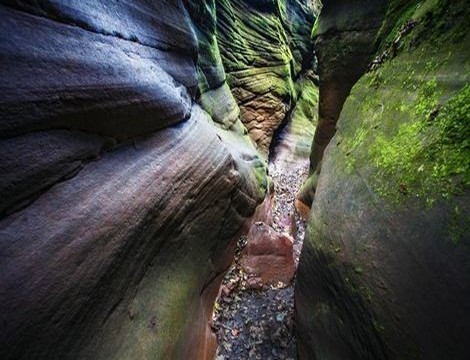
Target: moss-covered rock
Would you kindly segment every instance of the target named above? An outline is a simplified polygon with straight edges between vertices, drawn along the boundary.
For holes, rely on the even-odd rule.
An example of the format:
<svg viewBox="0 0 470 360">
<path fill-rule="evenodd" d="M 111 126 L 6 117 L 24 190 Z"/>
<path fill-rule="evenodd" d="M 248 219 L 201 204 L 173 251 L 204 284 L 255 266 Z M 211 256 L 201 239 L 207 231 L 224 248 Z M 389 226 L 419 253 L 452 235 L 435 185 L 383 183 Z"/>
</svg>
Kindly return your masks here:
<svg viewBox="0 0 470 360">
<path fill-rule="evenodd" d="M 363 77 L 345 106 L 342 116 L 338 139 L 349 154 L 347 170 L 352 171 L 367 162 L 373 162 L 373 188 L 382 196 L 396 203 L 411 197 L 417 198 L 431 207 L 435 201 L 461 193 L 470 185 L 470 108 L 468 104 L 470 97 L 470 87 L 468 80 L 470 73 L 468 39 L 461 38 L 467 27 L 463 22 L 463 15 L 439 3 L 430 8 L 428 3 L 412 7 L 413 12 L 407 11 L 409 21 L 418 22 L 410 34 L 400 37 L 401 41 L 397 42 L 397 32 L 391 41 L 397 55 Z M 446 15 L 455 24 L 446 31 L 436 30 Z M 351 120 L 359 117 L 363 119 L 360 124 Z M 423 7 L 429 11 L 423 13 Z"/>
<path fill-rule="evenodd" d="M 292 160 L 301 158 L 308 159 L 311 149 L 311 143 L 317 122 L 318 112 L 318 87 L 314 84 L 315 79 L 312 71 L 309 71 L 306 75 L 302 75 L 296 83 L 298 98 L 294 107 L 290 113 L 286 122 L 278 130 L 275 138 L 271 145 L 270 153 L 270 157 L 280 160 L 281 158 L 288 162 Z M 278 145 L 282 142 L 282 146 Z"/>
<path fill-rule="evenodd" d="M 376 38 L 380 30 L 386 9 L 387 0 L 377 0 L 368 2 L 343 0 L 345 1 L 325 1 L 321 14 L 313 29 L 312 33 L 315 39 L 316 54 L 318 59 L 318 67 L 320 95 L 318 125 L 315 132 L 310 160 L 310 171 L 309 178 L 300 191 L 299 200 L 309 207 L 312 203 L 315 192 L 317 179 L 321 169 L 321 163 L 324 150 L 335 133 L 338 119 L 344 102 L 354 84 L 365 71 L 376 47 Z"/>
<path fill-rule="evenodd" d="M 309 34 L 304 28 L 312 26 L 314 20 L 313 7 L 305 6 L 306 2 L 288 2 L 284 0 L 268 1 L 222 0 L 217 3 L 217 36 L 224 66 L 227 73 L 227 81 L 240 107 L 242 121 L 247 128 L 250 135 L 258 145 L 261 152 L 267 156 L 272 138 L 276 130 L 284 120 L 296 98 L 294 80 L 296 76 L 295 67 L 300 69 L 299 65 L 295 66 L 291 45 L 295 46 L 295 52 L 299 57 L 296 61 L 297 65 L 302 63 L 303 52 L 307 53 L 311 50 Z"/>
<path fill-rule="evenodd" d="M 296 296 L 300 351 L 303 358 L 336 359 L 465 359 L 470 351 L 466 335 L 470 330 L 468 323 L 470 291 L 467 285 L 470 272 L 469 203 L 469 117 L 468 113 L 469 91 L 469 10 L 465 1 L 429 1 L 419 2 L 391 1 L 378 35 L 377 51 L 373 68 L 356 83 L 345 103 L 338 121 L 338 130 L 326 149 L 311 214 L 309 230 L 300 262 L 297 278 Z"/>
</svg>

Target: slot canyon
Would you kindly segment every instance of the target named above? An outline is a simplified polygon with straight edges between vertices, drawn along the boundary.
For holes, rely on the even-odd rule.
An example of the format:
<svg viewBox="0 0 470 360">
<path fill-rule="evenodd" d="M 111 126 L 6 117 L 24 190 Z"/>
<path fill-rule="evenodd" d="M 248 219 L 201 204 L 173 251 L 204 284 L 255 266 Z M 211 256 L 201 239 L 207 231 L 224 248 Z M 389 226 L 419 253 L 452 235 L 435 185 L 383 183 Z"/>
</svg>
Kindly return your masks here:
<svg viewBox="0 0 470 360">
<path fill-rule="evenodd" d="M 161 360 L 380 360 L 465 360 L 470 358 L 470 8 L 466 0 L 0 0 L 0 359 Z"/>
</svg>

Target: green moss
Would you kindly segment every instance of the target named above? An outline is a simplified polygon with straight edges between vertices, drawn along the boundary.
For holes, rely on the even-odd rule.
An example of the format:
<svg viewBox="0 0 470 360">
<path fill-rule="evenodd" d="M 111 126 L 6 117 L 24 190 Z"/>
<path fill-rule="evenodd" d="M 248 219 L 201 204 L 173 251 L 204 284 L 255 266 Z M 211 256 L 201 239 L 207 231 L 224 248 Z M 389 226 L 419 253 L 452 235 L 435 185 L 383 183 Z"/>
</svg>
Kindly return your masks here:
<svg viewBox="0 0 470 360">
<path fill-rule="evenodd" d="M 436 79 L 427 82 L 421 90 L 414 108 L 414 118 L 410 121 L 400 125 L 397 132 L 392 136 L 381 134 L 376 137 L 375 143 L 371 146 L 370 153 L 379 175 L 376 179 L 388 179 L 384 182 L 380 180 L 376 182 L 377 189 L 382 195 L 394 197 L 398 192 L 404 195 L 413 195 L 417 197 L 425 198 L 428 205 L 432 205 L 438 196 L 447 197 L 461 192 L 470 185 L 470 104 L 470 85 L 466 86 L 449 100 L 447 104 L 440 110 L 438 106 L 438 94 Z"/>
<path fill-rule="evenodd" d="M 451 219 L 449 226 L 449 232 L 450 238 L 454 245 L 458 245 L 461 239 L 469 230 L 469 222 L 468 215 L 464 222 L 463 227 L 460 223 L 463 215 L 461 210 L 459 206 L 456 206 L 453 211 Z"/>
<path fill-rule="evenodd" d="M 312 39 L 316 37 L 318 32 L 319 24 L 319 18 L 316 19 L 311 32 L 311 37 Z"/>
<path fill-rule="evenodd" d="M 359 266 L 356 266 L 354 269 L 355 273 L 359 275 L 362 275 L 363 273 L 363 268 Z"/>
<path fill-rule="evenodd" d="M 468 18 L 469 13 L 468 2 L 464 0 L 456 0 L 452 1 L 444 0 L 428 0 L 420 2 L 411 16 L 411 19 L 420 25 L 412 33 L 402 44 L 402 49 L 407 49 L 415 47 L 421 44 L 426 43 L 431 46 L 442 46 L 443 42 L 457 43 L 462 42 L 468 32 L 469 27 Z"/>
<path fill-rule="evenodd" d="M 433 11 L 433 9 L 437 8 L 439 5 L 440 0 L 426 0 L 419 3 L 418 4 L 416 10 L 413 14 L 412 17 L 413 20 L 418 21 L 425 17 L 429 12 Z"/>
<path fill-rule="evenodd" d="M 355 168 L 356 164 L 356 158 L 354 157 L 349 156 L 353 152 L 360 146 L 364 143 L 364 141 L 368 135 L 370 129 L 366 127 L 361 127 L 361 129 L 360 127 L 353 138 L 352 137 L 347 146 L 348 150 L 350 151 L 346 154 L 348 157 L 346 164 L 346 169 L 350 172 Z"/>
<path fill-rule="evenodd" d="M 462 193 L 470 184 L 470 100 L 470 86 L 468 81 L 470 72 L 468 36 L 462 41 L 455 43 L 452 35 L 469 26 L 463 20 L 462 13 L 468 12 L 461 1 L 451 5 L 445 1 L 429 1 L 413 7 L 413 12 L 401 3 L 402 17 L 397 17 L 397 23 L 412 15 L 422 19 L 407 37 L 406 44 L 402 44 L 395 58 L 389 59 L 376 70 L 363 76 L 354 88 L 342 111 L 337 138 L 346 156 L 346 169 L 348 173 L 359 171 L 361 175 L 370 178 L 376 193 L 393 202 L 399 202 L 412 197 L 430 206 L 438 200 Z M 433 26 L 437 26 L 443 21 L 449 23 L 447 30 L 437 35 Z M 435 36 L 440 36 L 440 47 L 434 46 Z M 446 14 L 441 20 L 436 14 Z"/>
<path fill-rule="evenodd" d="M 374 327 L 375 330 L 379 333 L 383 333 L 385 331 L 385 327 L 376 319 L 373 319 L 372 323 Z"/>
<path fill-rule="evenodd" d="M 379 52 L 380 53 L 383 51 L 395 40 L 399 33 L 399 31 L 406 22 L 410 20 L 418 5 L 416 1 L 406 1 L 400 0 L 398 1 L 392 1 L 387 14 L 387 20 L 385 21 L 379 37 L 384 37 L 384 39 L 381 43 L 382 45 Z"/>
<path fill-rule="evenodd" d="M 373 298 L 373 293 L 371 289 L 367 286 L 365 285 L 361 285 L 360 288 L 361 293 L 364 299 L 369 302 L 372 302 Z"/>
</svg>

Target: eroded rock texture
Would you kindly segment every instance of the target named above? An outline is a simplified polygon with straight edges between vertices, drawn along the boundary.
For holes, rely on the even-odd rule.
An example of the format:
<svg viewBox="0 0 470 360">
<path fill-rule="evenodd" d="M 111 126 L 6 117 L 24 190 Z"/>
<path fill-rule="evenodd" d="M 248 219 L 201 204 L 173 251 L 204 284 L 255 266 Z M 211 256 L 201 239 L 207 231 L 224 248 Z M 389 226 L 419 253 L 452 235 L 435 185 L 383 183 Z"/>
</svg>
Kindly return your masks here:
<svg viewBox="0 0 470 360">
<path fill-rule="evenodd" d="M 287 284 L 292 281 L 295 271 L 294 257 L 293 248 L 294 238 L 286 233 L 278 233 L 269 225 L 262 222 L 255 222 L 248 233 L 247 244 L 242 253 L 240 260 L 240 264 L 245 273 L 249 276 L 248 285 L 256 288 L 265 285 L 274 285 L 280 282 Z"/>
<path fill-rule="evenodd" d="M 236 105 L 224 80 L 223 69 L 217 59 L 207 57 L 203 45 L 212 39 L 203 37 L 215 28 L 205 30 L 197 19 L 200 14 L 179 0 L 102 2 L 94 1 L 0 1 L 0 139 L 1 199 L 0 246 L 0 358 L 5 359 L 42 359 L 203 358 L 212 356 L 215 341 L 208 324 L 221 275 L 230 262 L 232 242 L 264 197 L 268 185 L 265 166 L 239 121 Z M 220 107 L 219 97 L 228 98 L 227 105 Z M 212 94 L 204 100 L 199 99 L 200 92 Z M 204 109 L 216 108 L 208 114 L 196 103 L 197 99 Z"/>
<path fill-rule="evenodd" d="M 333 130 L 335 117 L 339 116 L 338 130 L 326 149 L 312 207 L 309 230 L 300 261 L 297 277 L 296 297 L 299 352 L 302 359 L 466 359 L 470 350 L 468 340 L 470 311 L 469 207 L 470 152 L 468 147 L 469 125 L 469 48 L 468 7 L 465 1 L 429 1 L 423 2 L 389 1 L 383 20 L 374 20 L 376 36 L 374 68 L 358 81 L 344 104 L 340 100 L 348 96 L 345 87 L 337 87 L 351 61 L 356 61 L 355 51 L 333 57 L 332 46 L 322 42 L 323 35 L 319 35 L 320 97 L 320 126 Z M 356 13 L 339 7 L 332 13 L 326 12 L 325 22 L 345 24 L 348 32 L 330 32 L 329 42 L 358 47 L 355 33 L 361 23 L 351 22 Z M 351 68 L 348 79 L 358 77 L 357 68 Z M 325 1 L 323 6 L 328 9 L 338 3 Z M 360 9 L 364 2 L 350 2 L 353 7 Z M 376 1 L 377 9 L 381 9 L 382 3 Z M 315 141 L 323 134 L 320 129 Z M 320 19 L 319 34 L 323 23 Z M 370 49 L 371 43 L 362 49 Z"/>
<path fill-rule="evenodd" d="M 267 1 L 224 0 L 217 2 L 217 26 L 220 51 L 227 76 L 227 80 L 240 107 L 242 121 L 263 154 L 267 155 L 272 138 L 276 130 L 287 116 L 297 98 L 294 82 L 301 71 L 312 68 L 313 54 L 310 39 L 310 30 L 314 21 L 315 7 L 310 1 L 285 1 L 281 0 Z"/>
<path fill-rule="evenodd" d="M 377 0 L 366 2 L 345 0 L 343 1 L 325 1 L 320 17 L 315 25 L 313 36 L 316 44 L 316 52 L 319 65 L 318 71 L 320 81 L 319 85 L 320 97 L 319 101 L 318 124 L 315 132 L 310 159 L 310 174 L 309 179 L 301 190 L 299 198 L 305 205 L 310 206 L 314 197 L 324 151 L 336 131 L 336 126 L 343 104 L 355 83 L 365 71 L 373 55 L 376 44 L 375 39 L 380 29 L 385 13 L 387 0 Z"/>
</svg>

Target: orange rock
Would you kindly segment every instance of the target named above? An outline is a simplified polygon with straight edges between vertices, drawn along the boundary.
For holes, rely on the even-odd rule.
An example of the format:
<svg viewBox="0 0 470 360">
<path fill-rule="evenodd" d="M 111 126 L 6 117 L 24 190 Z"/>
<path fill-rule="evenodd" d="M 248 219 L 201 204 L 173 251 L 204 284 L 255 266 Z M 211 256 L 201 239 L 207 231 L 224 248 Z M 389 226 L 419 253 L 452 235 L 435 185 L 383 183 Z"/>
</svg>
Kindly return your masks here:
<svg viewBox="0 0 470 360">
<path fill-rule="evenodd" d="M 301 216 L 304 220 L 308 220 L 311 208 L 299 199 L 296 199 L 294 204 L 296 209 Z"/>
<path fill-rule="evenodd" d="M 251 228 L 248 234 L 248 242 L 242 254 L 240 263 L 244 271 L 248 274 L 251 279 L 257 279 L 252 284 L 259 283 L 266 285 L 275 284 L 279 282 L 288 283 L 292 280 L 295 270 L 293 251 L 293 238 L 286 234 L 280 234 L 264 223 L 260 222 L 256 222 Z"/>
</svg>

